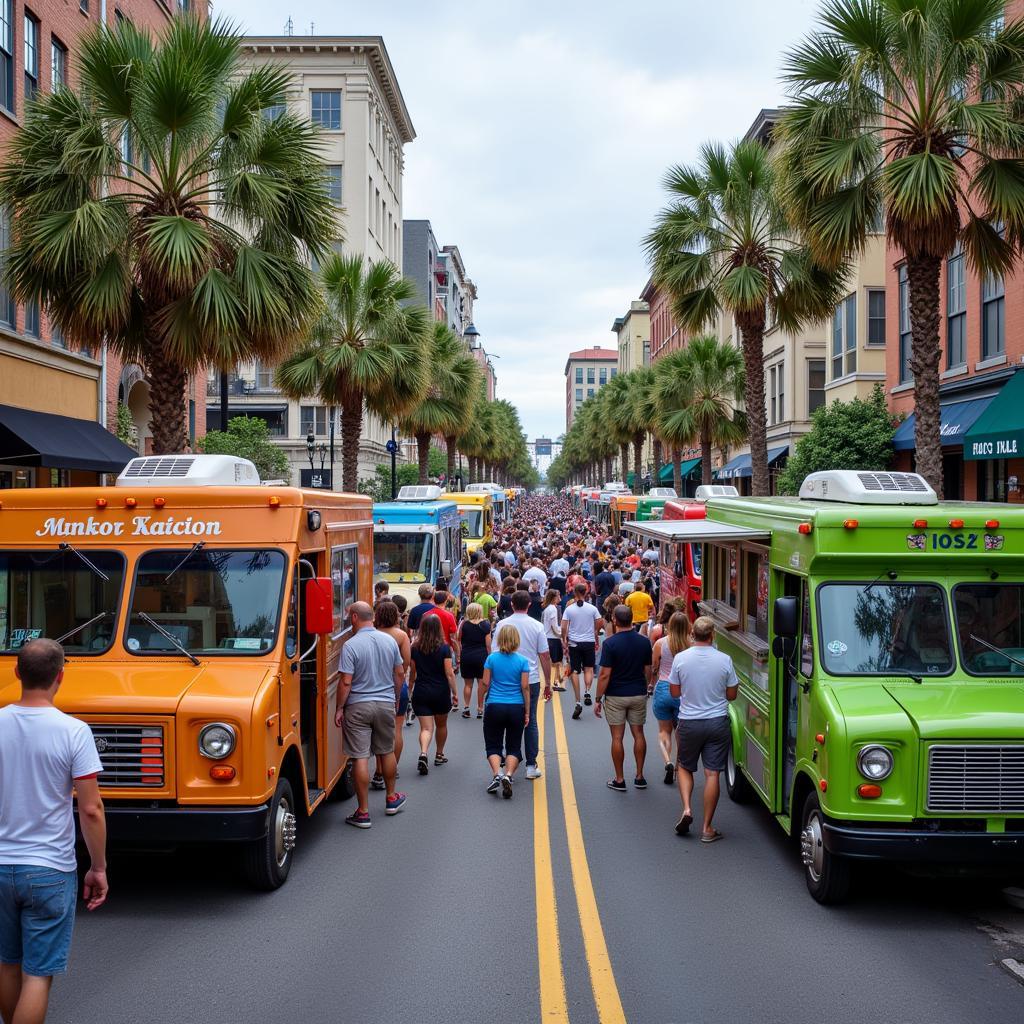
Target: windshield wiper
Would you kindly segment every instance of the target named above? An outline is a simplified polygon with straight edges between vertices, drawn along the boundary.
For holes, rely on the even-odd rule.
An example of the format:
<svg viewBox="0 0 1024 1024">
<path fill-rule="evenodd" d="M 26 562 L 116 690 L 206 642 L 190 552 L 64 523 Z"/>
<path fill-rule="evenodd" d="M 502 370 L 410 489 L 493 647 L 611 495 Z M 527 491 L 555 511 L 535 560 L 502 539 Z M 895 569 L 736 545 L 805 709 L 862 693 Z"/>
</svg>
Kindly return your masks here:
<svg viewBox="0 0 1024 1024">
<path fill-rule="evenodd" d="M 995 646 L 972 633 L 968 635 L 970 639 L 975 641 L 997 654 L 1005 658 L 1010 662 L 1024 669 L 1024 662 L 1008 654 L 1003 650 Z"/>
<path fill-rule="evenodd" d="M 200 662 L 173 634 L 152 618 L 146 612 L 137 612 L 138 617 L 154 628 L 166 639 L 173 645 L 175 649 L 188 658 L 194 665 L 199 666 Z"/>
<path fill-rule="evenodd" d="M 77 556 L 95 575 L 105 582 L 109 582 L 109 576 L 101 570 L 81 551 L 65 542 L 61 542 L 58 546 L 60 550 L 70 552 Z"/>
<path fill-rule="evenodd" d="M 90 626 L 114 614 L 109 611 L 103 611 L 87 621 L 76 626 L 55 640 L 56 643 L 61 644 L 67 639 Z"/>
<path fill-rule="evenodd" d="M 205 542 L 200 541 L 195 544 L 164 578 L 165 583 L 197 553 L 205 546 Z"/>
<path fill-rule="evenodd" d="M 881 580 L 883 576 L 888 576 L 891 580 L 895 580 L 897 577 L 896 571 L 890 569 L 883 572 L 864 588 L 864 594 L 866 594 Z"/>
</svg>

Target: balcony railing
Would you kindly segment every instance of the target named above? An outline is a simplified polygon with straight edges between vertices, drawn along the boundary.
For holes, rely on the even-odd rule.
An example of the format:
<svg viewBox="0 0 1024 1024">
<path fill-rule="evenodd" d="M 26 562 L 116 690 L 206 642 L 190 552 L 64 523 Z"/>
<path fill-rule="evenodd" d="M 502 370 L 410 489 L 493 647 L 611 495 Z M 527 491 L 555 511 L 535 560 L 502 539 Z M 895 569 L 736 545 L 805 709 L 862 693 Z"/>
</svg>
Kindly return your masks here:
<svg viewBox="0 0 1024 1024">
<path fill-rule="evenodd" d="M 228 388 L 229 395 L 236 396 L 245 396 L 257 394 L 278 394 L 278 389 L 270 382 L 261 383 L 255 380 L 248 379 L 234 375 L 229 375 Z M 220 392 L 220 379 L 219 375 L 208 379 L 206 391 L 208 396 L 218 396 Z"/>
</svg>

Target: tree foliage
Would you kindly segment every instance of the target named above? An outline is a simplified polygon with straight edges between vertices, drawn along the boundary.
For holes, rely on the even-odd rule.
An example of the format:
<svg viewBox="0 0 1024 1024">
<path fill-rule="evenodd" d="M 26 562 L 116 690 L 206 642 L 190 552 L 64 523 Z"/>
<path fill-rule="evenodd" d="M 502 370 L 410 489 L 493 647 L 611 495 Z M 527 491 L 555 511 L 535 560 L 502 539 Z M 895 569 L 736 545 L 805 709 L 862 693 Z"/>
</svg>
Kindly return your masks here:
<svg viewBox="0 0 1024 1024">
<path fill-rule="evenodd" d="M 227 431 L 211 431 L 196 442 L 196 447 L 205 454 L 220 454 L 237 456 L 252 461 L 258 470 L 261 480 L 282 479 L 286 481 L 290 480 L 290 468 L 287 453 L 273 442 L 266 421 L 256 417 L 237 416 L 229 419 Z"/>
<path fill-rule="evenodd" d="M 376 465 L 373 478 L 360 480 L 358 487 L 359 492 L 370 496 L 374 502 L 391 501 L 391 475 L 390 462 Z M 411 486 L 420 482 L 418 464 L 409 462 L 399 462 L 396 467 L 396 487 Z M 437 480 L 446 469 L 446 455 L 440 448 L 431 445 L 428 452 L 429 475 L 432 480 Z"/>
<path fill-rule="evenodd" d="M 893 439 L 897 423 L 887 407 L 883 388 L 877 384 L 868 400 L 855 398 L 849 402 L 837 402 L 819 407 L 813 414 L 811 430 L 797 442 L 795 449 L 777 483 L 779 494 L 796 494 L 805 477 L 812 472 L 841 469 L 856 470 L 888 470 L 894 456 Z"/>
</svg>

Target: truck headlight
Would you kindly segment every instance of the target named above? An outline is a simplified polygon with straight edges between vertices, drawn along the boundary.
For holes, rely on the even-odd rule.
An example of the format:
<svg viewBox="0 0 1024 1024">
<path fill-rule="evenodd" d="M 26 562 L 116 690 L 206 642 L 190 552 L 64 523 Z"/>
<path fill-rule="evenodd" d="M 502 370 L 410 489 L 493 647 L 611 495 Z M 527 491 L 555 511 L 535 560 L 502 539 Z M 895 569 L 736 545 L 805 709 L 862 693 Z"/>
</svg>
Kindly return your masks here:
<svg viewBox="0 0 1024 1024">
<path fill-rule="evenodd" d="M 199 750 L 202 756 L 216 760 L 226 758 L 234 751 L 236 744 L 236 732 L 232 726 L 224 723 L 212 723 L 203 727 L 199 734 L 198 742 Z"/>
<path fill-rule="evenodd" d="M 861 749 L 857 757 L 857 766 L 860 773 L 867 779 L 874 782 L 878 782 L 887 778 L 893 772 L 894 762 L 892 753 L 884 746 L 872 745 Z"/>
</svg>

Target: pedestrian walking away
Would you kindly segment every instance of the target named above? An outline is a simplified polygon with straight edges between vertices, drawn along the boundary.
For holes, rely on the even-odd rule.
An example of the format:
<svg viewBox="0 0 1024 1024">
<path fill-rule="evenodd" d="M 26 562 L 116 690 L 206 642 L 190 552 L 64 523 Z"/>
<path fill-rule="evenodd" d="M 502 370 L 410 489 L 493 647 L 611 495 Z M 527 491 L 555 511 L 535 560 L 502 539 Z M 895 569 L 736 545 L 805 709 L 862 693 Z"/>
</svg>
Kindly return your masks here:
<svg viewBox="0 0 1024 1024">
<path fill-rule="evenodd" d="M 673 742 L 679 716 L 679 697 L 673 697 L 670 691 L 670 677 L 674 656 L 690 646 L 690 625 L 688 617 L 682 612 L 674 610 L 674 605 L 666 605 L 670 613 L 662 636 L 654 642 L 652 654 L 657 680 L 653 693 L 652 709 L 658 724 L 658 740 L 665 764 L 664 783 L 671 786 L 675 777 L 675 759 L 673 755 Z"/>
<path fill-rule="evenodd" d="M 371 754 L 378 755 L 386 793 L 385 813 L 390 816 L 398 813 L 405 806 L 406 796 L 395 789 L 397 766 L 395 755 L 395 732 L 401 692 L 405 679 L 405 666 L 398 641 L 393 636 L 374 627 L 374 609 L 365 602 L 358 601 L 349 606 L 348 615 L 352 631 L 341 651 L 335 725 L 342 729 L 343 751 L 353 764 L 353 780 L 358 806 L 346 819 L 347 823 L 362 829 L 371 828 L 368 799 L 370 781 L 368 764 Z"/>
<path fill-rule="evenodd" d="M 595 714 L 598 718 L 604 713 L 611 735 L 611 753 L 614 775 L 607 785 L 613 790 L 625 792 L 624 763 L 624 735 L 627 724 L 632 735 L 635 766 L 634 787 L 640 789 L 648 788 L 645 776 L 646 741 L 644 729 L 652 663 L 652 649 L 648 639 L 634 631 L 631 610 L 624 604 L 615 609 L 613 620 L 614 634 L 604 640 L 601 653 L 601 664 L 596 693 Z"/>
<path fill-rule="evenodd" d="M 64 676 L 64 651 L 57 642 L 38 638 L 19 649 L 14 673 L 22 685 L 20 699 L 0 710 L 0 1016 L 6 1024 L 40 1024 L 45 1020 L 53 977 L 66 971 L 74 924 L 78 884 L 72 794 L 77 795 L 80 827 L 92 863 L 84 876 L 82 896 L 90 912 L 104 905 L 108 892 L 105 855 L 106 825 L 98 778 L 103 769 L 89 726 L 59 711 L 53 703 Z"/>
<path fill-rule="evenodd" d="M 435 743 L 434 766 L 446 765 L 448 759 L 445 754 L 448 732 L 448 716 L 458 703 L 451 648 L 444 642 L 442 623 L 438 615 L 432 614 L 423 616 L 412 650 L 412 663 L 410 675 L 410 699 L 420 725 L 419 741 L 420 751 L 417 768 L 421 776 L 429 773 L 429 748 L 432 738 Z"/>
<path fill-rule="evenodd" d="M 530 668 L 530 692 L 529 717 L 525 731 L 526 777 L 531 780 L 540 778 L 542 774 L 537 761 L 539 750 L 539 734 L 537 724 L 537 712 L 542 682 L 544 689 L 544 700 L 551 700 L 551 663 L 543 625 L 527 614 L 530 601 L 528 591 L 519 590 L 512 595 L 513 613 L 505 622 L 517 630 L 520 640 L 519 653 L 528 660 Z"/>
<path fill-rule="evenodd" d="M 400 621 L 401 617 L 397 601 L 400 596 L 396 595 L 395 600 L 383 599 L 374 607 L 374 625 L 376 629 L 393 637 L 398 642 L 403 664 L 403 682 L 396 707 L 396 728 L 394 741 L 395 777 L 399 776 L 399 765 L 404 745 L 404 740 L 402 731 L 409 704 L 408 691 L 408 676 L 411 663 L 411 642 L 406 632 L 401 628 Z M 376 758 L 376 769 L 370 785 L 374 790 L 384 790 L 386 786 L 383 771 L 383 757 L 379 755 Z"/>
<path fill-rule="evenodd" d="M 574 601 L 566 609 L 562 618 L 562 633 L 563 645 L 568 650 L 570 677 L 575 699 L 573 718 L 579 720 L 582 710 L 579 675 L 583 675 L 583 703 L 589 706 L 592 702 L 591 691 L 596 658 L 596 649 L 604 621 L 599 610 L 586 601 L 588 589 L 585 583 L 578 583 L 574 589 Z"/>
<path fill-rule="evenodd" d="M 736 699 L 738 683 L 732 658 L 713 647 L 714 623 L 708 616 L 696 618 L 691 630 L 691 646 L 674 657 L 670 677 L 670 694 L 680 698 L 679 721 L 677 732 L 678 783 L 684 811 L 676 826 L 676 833 L 686 835 L 693 821 L 692 797 L 698 760 L 703 764 L 705 779 L 703 798 L 703 824 L 700 838 L 705 844 L 717 841 L 723 836 L 712 824 L 720 793 L 720 772 L 725 769 L 731 734 L 727 704 Z"/>
<path fill-rule="evenodd" d="M 551 682 L 553 690 L 561 692 L 565 691 L 563 668 L 563 649 L 561 632 L 560 593 L 555 589 L 550 589 L 545 596 L 542 609 L 542 621 L 548 645 L 549 656 L 552 664 L 552 671 Z"/>
<path fill-rule="evenodd" d="M 496 794 L 500 791 L 503 798 L 510 799 L 513 793 L 513 777 L 522 759 L 522 739 L 524 730 L 530 721 L 530 662 L 517 652 L 520 645 L 520 634 L 514 624 L 507 623 L 498 630 L 497 650 L 492 652 L 485 661 L 482 686 L 486 702 L 483 726 L 486 759 L 493 777 L 487 787 L 487 793 Z"/>
<path fill-rule="evenodd" d="M 471 702 L 474 683 L 477 683 L 477 719 L 483 718 L 484 708 L 484 693 L 480 682 L 483 675 L 485 661 L 491 650 L 491 633 L 490 624 L 484 618 L 483 609 L 480 604 L 474 602 L 467 606 L 465 619 L 459 624 L 458 634 L 462 655 L 460 662 L 460 668 L 463 681 L 463 708 L 462 717 L 467 719 L 471 717 Z"/>
</svg>

